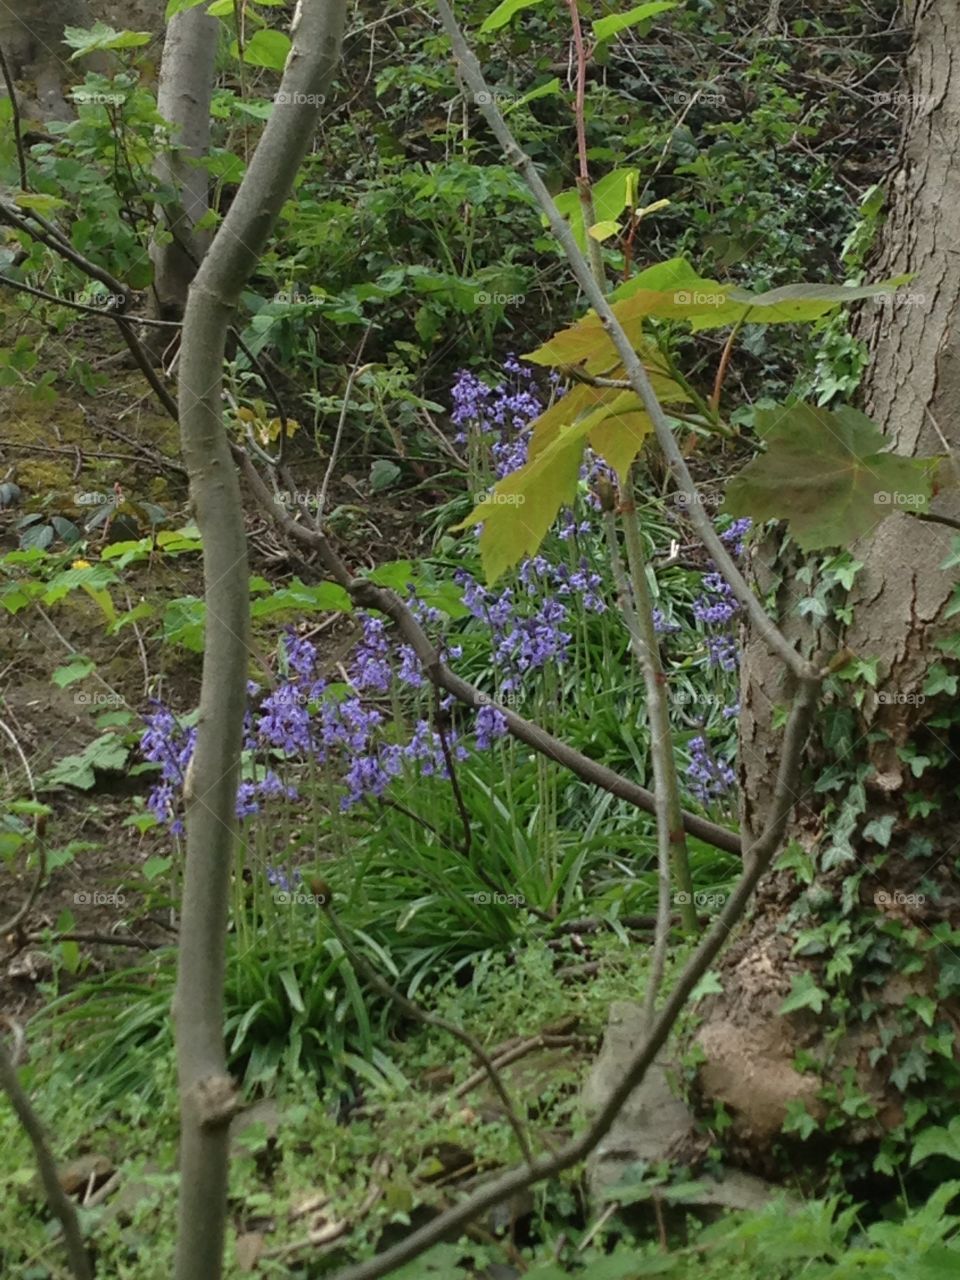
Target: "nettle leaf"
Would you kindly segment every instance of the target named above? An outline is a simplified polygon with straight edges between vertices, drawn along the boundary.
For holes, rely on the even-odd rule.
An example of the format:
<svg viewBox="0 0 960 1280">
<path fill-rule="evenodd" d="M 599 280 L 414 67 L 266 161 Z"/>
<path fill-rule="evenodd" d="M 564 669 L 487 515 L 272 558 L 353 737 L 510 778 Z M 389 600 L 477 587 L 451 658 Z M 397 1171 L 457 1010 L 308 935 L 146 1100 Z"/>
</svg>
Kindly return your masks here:
<svg viewBox="0 0 960 1280">
<path fill-rule="evenodd" d="M 90 790 L 95 786 L 97 770 L 112 772 L 122 770 L 130 753 L 129 749 L 118 735 L 108 732 L 91 742 L 78 754 L 65 756 L 44 775 L 39 785 L 46 790 L 67 786 L 81 790 Z"/>
<path fill-rule="evenodd" d="M 88 676 L 95 670 L 95 662 L 84 656 L 77 656 L 68 664 L 57 669 L 51 676 L 52 683 L 62 688 Z"/>
<path fill-rule="evenodd" d="M 640 5 L 622 14 L 609 15 L 593 22 L 593 35 L 598 42 L 609 38 L 658 14 L 678 7 L 677 0 L 651 0 L 651 2 Z"/>
<path fill-rule="evenodd" d="M 278 589 L 264 599 L 253 600 L 251 607 L 251 618 L 259 620 L 292 613 L 297 616 L 313 612 L 348 612 L 352 610 L 352 602 L 347 592 L 339 584 L 328 582 L 312 585 L 305 585 L 296 580 L 291 586 Z"/>
<path fill-rule="evenodd" d="M 873 422 L 860 412 L 847 406 L 834 411 L 803 403 L 791 407 L 757 411 L 756 426 L 768 448 L 728 483 L 724 510 L 737 517 L 749 516 L 755 520 L 786 520 L 800 548 L 805 551 L 848 545 L 896 510 L 923 511 L 927 508 L 941 458 L 907 458 L 884 451 L 890 444 Z"/>
<path fill-rule="evenodd" d="M 503 0 L 487 18 L 480 27 L 480 33 L 486 33 L 497 30 L 509 23 L 516 13 L 526 8 L 533 7 L 540 4 L 543 0 Z"/>
</svg>

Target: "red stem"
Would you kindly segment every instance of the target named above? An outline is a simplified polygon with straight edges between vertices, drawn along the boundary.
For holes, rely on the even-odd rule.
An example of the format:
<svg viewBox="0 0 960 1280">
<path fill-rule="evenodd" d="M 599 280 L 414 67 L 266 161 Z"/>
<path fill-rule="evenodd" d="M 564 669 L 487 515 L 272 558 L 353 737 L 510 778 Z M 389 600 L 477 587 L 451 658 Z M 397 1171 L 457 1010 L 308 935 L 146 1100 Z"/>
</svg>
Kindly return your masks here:
<svg viewBox="0 0 960 1280">
<path fill-rule="evenodd" d="M 582 183 L 589 184 L 589 174 L 585 125 L 585 97 L 587 54 L 576 0 L 567 0 L 571 18 L 573 40 L 577 62 L 575 110 L 579 164 L 579 176 Z"/>
</svg>

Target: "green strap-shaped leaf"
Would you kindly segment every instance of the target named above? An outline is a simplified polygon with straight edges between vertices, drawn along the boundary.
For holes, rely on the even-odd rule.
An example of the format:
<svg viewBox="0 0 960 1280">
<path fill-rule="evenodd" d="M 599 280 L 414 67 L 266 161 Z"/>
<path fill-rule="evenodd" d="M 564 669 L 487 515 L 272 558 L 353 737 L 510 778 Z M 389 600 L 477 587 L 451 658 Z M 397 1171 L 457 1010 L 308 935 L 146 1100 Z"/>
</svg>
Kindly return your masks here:
<svg viewBox="0 0 960 1280">
<path fill-rule="evenodd" d="M 906 458 L 886 451 L 890 443 L 867 417 L 849 406 L 832 411 L 808 403 L 757 412 L 757 428 L 767 448 L 728 483 L 724 509 L 734 516 L 747 516 L 759 521 L 774 519 L 787 521 L 792 534 L 803 551 L 848 545 L 895 511 L 921 512 L 927 509 L 942 457 Z"/>
<path fill-rule="evenodd" d="M 497 30 L 509 23 L 515 14 L 525 8 L 533 7 L 543 2 L 543 0 L 503 0 L 481 25 L 480 32 L 485 33 Z"/>
<path fill-rule="evenodd" d="M 622 14 L 612 14 L 593 22 L 593 35 L 598 42 L 609 38 L 658 14 L 677 7 L 677 0 L 651 0 L 651 2 L 642 4 Z"/>
</svg>

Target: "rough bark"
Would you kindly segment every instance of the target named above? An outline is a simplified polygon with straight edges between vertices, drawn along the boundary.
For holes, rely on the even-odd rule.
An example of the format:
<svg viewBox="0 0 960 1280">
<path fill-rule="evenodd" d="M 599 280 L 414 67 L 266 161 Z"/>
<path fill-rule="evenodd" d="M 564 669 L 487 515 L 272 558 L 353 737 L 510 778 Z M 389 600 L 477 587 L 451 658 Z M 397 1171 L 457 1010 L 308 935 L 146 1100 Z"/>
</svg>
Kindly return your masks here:
<svg viewBox="0 0 960 1280">
<path fill-rule="evenodd" d="M 825 845 L 822 815 L 828 796 L 813 789 L 825 768 L 841 759 L 873 766 L 865 781 L 867 808 L 852 837 L 854 868 L 866 867 L 857 908 L 862 926 L 878 916 L 875 894 L 914 888 L 925 877 L 942 888 L 942 907 L 928 899 L 924 912 L 892 903 L 878 909 L 925 928 L 950 917 L 950 902 L 956 899 L 952 856 L 960 834 L 960 817 L 955 800 L 948 803 L 949 771 L 938 782 L 945 800 L 940 817 L 928 827 L 934 846 L 930 858 L 895 864 L 899 845 L 918 824 L 907 817 L 906 793 L 918 786 L 898 750 L 925 733 L 932 703 L 920 693 L 932 662 L 944 659 L 935 642 L 958 628 L 944 616 L 957 576 L 940 568 L 951 544 L 951 530 L 899 513 L 882 520 L 850 549 L 863 566 L 846 601 L 853 611 L 849 627 L 832 621 L 814 630 L 796 614 L 796 603 L 810 591 L 795 578 L 799 560 L 769 541 L 754 552 L 754 569 L 761 588 L 774 590 L 787 634 L 810 650 L 819 643 L 827 654 L 845 646 L 860 658 L 879 658 L 877 687 L 856 711 L 855 740 L 841 748 L 822 741 L 809 752 L 806 792 L 799 797 L 791 834 L 806 848 L 821 853 Z M 898 167 L 887 194 L 888 215 L 873 276 L 915 273 L 901 300 L 867 305 L 858 320 L 873 357 L 864 388 L 864 407 L 905 456 L 941 455 L 960 446 L 960 368 L 956 320 L 960 288 L 960 4 L 955 0 L 922 0 L 906 6 L 916 28 L 908 66 L 909 96 Z M 781 1017 L 778 1011 L 804 961 L 793 956 L 793 937 L 782 926 L 803 890 L 786 872 L 761 895 L 751 926 L 727 954 L 722 973 L 725 991 L 708 1005 L 696 1039 L 705 1057 L 698 1084 L 706 1102 L 724 1101 L 733 1116 L 733 1140 L 745 1162 L 767 1169 L 790 1101 L 800 1100 L 821 1120 L 820 1078 L 793 1066 L 797 1050 L 822 1051 L 827 1022 L 808 1012 Z M 771 709 L 785 702 L 781 668 L 755 636 L 748 636 L 743 657 L 740 768 L 744 844 L 761 825 L 769 807 L 770 765 L 777 751 Z M 877 1109 L 873 1120 L 837 1131 L 832 1142 L 874 1142 L 902 1118 L 903 1095 L 888 1083 L 892 1058 L 870 1066 L 875 1040 L 866 1028 L 847 1027 L 830 1054 L 834 1078 L 850 1066 Z M 935 976 L 925 972 L 909 983 L 893 977 L 871 997 L 895 1012 L 911 995 L 935 993 Z M 894 817 L 887 867 L 877 876 L 872 865 L 878 847 L 863 838 L 864 825 L 881 814 Z M 944 483 L 932 510 L 957 518 L 960 500 L 955 484 Z M 839 881 L 819 868 L 816 888 L 832 892 Z M 958 759 L 949 748 L 954 780 Z"/>
<path fill-rule="evenodd" d="M 229 1122 L 235 1105 L 223 1045 L 223 993 L 229 888 L 236 836 L 235 801 L 239 773 L 248 661 L 249 593 L 245 532 L 239 485 L 222 419 L 222 367 L 226 334 L 243 287 L 258 261 L 313 134 L 320 102 L 340 54 L 345 0 L 304 0 L 294 17 L 293 44 L 272 114 L 235 199 L 190 288 L 184 323 L 180 366 L 179 409 L 182 443 L 198 525 L 203 537 L 206 630 L 197 742 L 185 784 L 187 842 L 174 1013 L 181 1106 L 180 1191 L 175 1280 L 220 1280 L 226 1215 Z"/>
</svg>

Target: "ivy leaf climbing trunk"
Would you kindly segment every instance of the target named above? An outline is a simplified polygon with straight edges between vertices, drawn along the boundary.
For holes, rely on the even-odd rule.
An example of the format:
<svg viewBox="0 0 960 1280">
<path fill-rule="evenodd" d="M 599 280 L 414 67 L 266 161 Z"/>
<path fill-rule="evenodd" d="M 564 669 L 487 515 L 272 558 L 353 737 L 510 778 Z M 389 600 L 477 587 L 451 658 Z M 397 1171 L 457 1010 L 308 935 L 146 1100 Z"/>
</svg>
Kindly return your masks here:
<svg viewBox="0 0 960 1280">
<path fill-rule="evenodd" d="M 181 1107 L 180 1192 L 175 1280 L 217 1280 L 221 1275 L 226 1212 L 229 1122 L 234 1108 L 233 1084 L 227 1073 L 223 1039 L 223 992 L 230 875 L 236 842 L 235 800 L 239 773 L 248 661 L 249 590 L 245 533 L 239 485 L 223 423 L 221 385 L 226 334 L 243 287 L 256 266 L 314 133 L 318 109 L 340 54 L 345 0 L 305 0 L 297 6 L 291 49 L 272 114 L 238 192 L 191 285 L 184 320 L 180 365 L 179 404 L 182 446 L 203 546 L 206 629 L 197 741 L 185 785 L 187 839 L 177 978 L 174 1008 Z"/>
<path fill-rule="evenodd" d="M 761 590 L 771 595 L 790 638 L 835 667 L 793 818 L 793 845 L 760 894 L 752 922 L 726 954 L 719 973 L 725 991 L 701 1007 L 699 1087 L 705 1102 L 726 1104 L 734 1153 L 758 1169 L 777 1171 L 776 1148 L 791 1150 L 792 1163 L 845 1145 L 852 1173 L 891 1172 L 910 1140 L 911 1124 L 935 1122 L 960 1083 L 955 1012 L 958 984 L 953 930 L 960 922 L 960 718 L 956 711 L 960 615 L 951 616 L 958 571 L 950 562 L 956 529 L 910 515 L 911 494 L 877 494 L 878 522 L 841 553 L 803 556 L 779 534 L 753 550 L 753 565 Z M 902 295 L 865 303 L 857 322 L 872 351 L 863 406 L 902 456 L 946 456 L 930 511 L 949 522 L 960 516 L 955 457 L 960 444 L 960 257 L 960 4 L 955 0 L 915 0 L 906 7 L 915 27 L 899 165 L 887 193 L 887 217 L 875 272 L 915 273 Z M 779 755 L 778 709 L 789 701 L 781 669 L 756 637 L 748 636 L 743 659 L 740 767 L 745 848 L 761 828 L 770 802 L 770 770 Z"/>
</svg>

